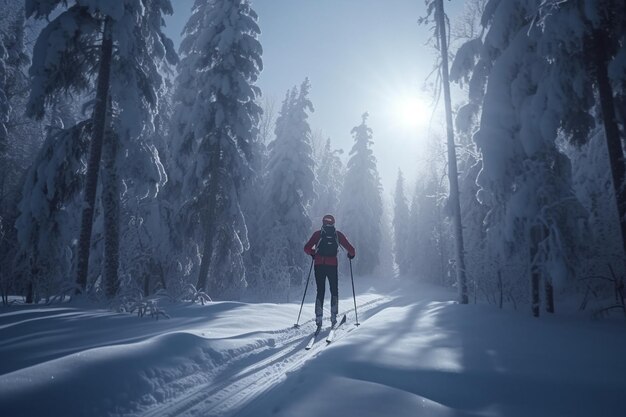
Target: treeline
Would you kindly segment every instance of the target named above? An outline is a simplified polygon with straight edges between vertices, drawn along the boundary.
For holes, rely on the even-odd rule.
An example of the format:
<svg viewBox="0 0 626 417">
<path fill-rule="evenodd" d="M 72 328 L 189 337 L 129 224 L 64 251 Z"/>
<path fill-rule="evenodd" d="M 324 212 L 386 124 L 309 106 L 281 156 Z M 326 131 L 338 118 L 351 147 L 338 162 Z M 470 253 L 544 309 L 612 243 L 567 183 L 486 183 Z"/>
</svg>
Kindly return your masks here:
<svg viewBox="0 0 626 417">
<path fill-rule="evenodd" d="M 173 12 L 169 0 L 77 0 L 71 6 L 60 0 L 30 0 L 26 2 L 4 2 L 0 28 L 0 287 L 5 304 L 9 295 L 23 295 L 30 302 L 78 293 L 117 305 L 158 293 L 179 300 L 234 299 L 287 300 L 300 293 L 310 260 L 302 252 L 303 243 L 325 213 L 332 213 L 357 249 L 355 273 L 388 275 L 388 241 L 393 240 L 393 255 L 399 276 L 457 286 L 455 247 L 443 139 L 431 136 L 416 178 L 398 176 L 391 221 L 383 203 L 381 183 L 372 149 L 373 137 L 366 112 L 350 133 L 355 140 L 344 165 L 340 150 L 312 133 L 308 118 L 313 110 L 308 79 L 288 90 L 276 113 L 255 84 L 263 67 L 257 15 L 246 0 L 196 1 L 178 53 L 162 31 L 163 16 Z M 596 312 L 624 310 L 626 206 L 623 145 L 626 122 L 626 4 L 617 0 L 548 1 L 540 0 L 470 0 L 467 13 L 451 26 L 453 61 L 449 75 L 467 95 L 464 104 L 454 109 L 465 271 L 469 301 L 484 299 L 497 305 L 531 306 L 533 313 L 559 310 L 559 300 L 576 300 L 583 309 L 594 303 Z M 436 0 L 427 2 L 432 12 Z"/>
<path fill-rule="evenodd" d="M 577 1 L 497 1 L 470 0 L 465 14 L 451 31 L 459 47 L 449 73 L 467 94 L 466 103 L 455 110 L 461 205 L 466 270 L 471 298 L 483 298 L 495 304 L 530 305 L 535 316 L 543 309 L 553 313 L 558 306 L 558 295 L 573 295 L 582 309 L 595 302 L 595 312 L 624 311 L 624 287 L 626 227 L 626 210 L 624 146 L 626 119 L 626 3 L 617 0 Z M 436 280 L 449 275 L 448 282 L 454 284 L 453 244 L 446 188 L 435 173 L 444 176 L 441 162 L 418 179 L 414 200 L 409 207 L 402 177 L 398 179 L 395 201 L 396 256 L 401 272 Z M 438 0 L 427 2 L 434 9 Z"/>
<path fill-rule="evenodd" d="M 280 302 L 301 291 L 309 260 L 301 248 L 324 214 L 337 213 L 344 229 L 363 254 L 356 273 L 371 274 L 378 266 L 382 209 L 381 187 L 366 114 L 353 130 L 354 144 L 346 167 L 330 141 L 313 140 L 308 118 L 313 109 L 308 80 L 288 91 L 276 116 L 267 104 L 265 114 L 256 81 L 263 67 L 257 15 L 247 0 L 195 1 L 178 54 L 162 31 L 164 15 L 173 13 L 170 0 L 77 1 L 71 4 L 58 0 L 34 0 L 5 6 L 12 11 L 2 18 L 0 65 L 2 199 L 0 206 L 2 233 L 0 283 L 5 304 L 9 295 L 24 295 L 27 302 L 50 301 L 66 295 L 81 294 L 119 306 L 157 293 L 178 300 L 238 299 L 243 297 Z M 29 24 L 35 27 L 32 46 L 23 40 Z"/>
</svg>

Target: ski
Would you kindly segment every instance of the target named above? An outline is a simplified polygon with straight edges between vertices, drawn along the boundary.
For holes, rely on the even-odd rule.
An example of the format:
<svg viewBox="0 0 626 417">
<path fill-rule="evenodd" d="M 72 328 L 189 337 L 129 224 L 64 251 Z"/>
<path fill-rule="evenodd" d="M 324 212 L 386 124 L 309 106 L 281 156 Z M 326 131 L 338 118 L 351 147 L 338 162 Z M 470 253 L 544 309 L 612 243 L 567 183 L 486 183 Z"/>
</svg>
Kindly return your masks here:
<svg viewBox="0 0 626 417">
<path fill-rule="evenodd" d="M 326 339 L 327 344 L 330 344 L 334 339 L 336 330 L 343 325 L 346 321 L 346 316 L 344 313 L 344 315 L 339 323 L 339 324 L 332 328 L 331 329 L 329 334 Z"/>
<path fill-rule="evenodd" d="M 320 332 L 321 328 L 322 327 L 318 327 L 314 333 L 309 340 L 305 348 L 305 350 L 310 350 L 315 342 L 316 338 Z"/>
</svg>

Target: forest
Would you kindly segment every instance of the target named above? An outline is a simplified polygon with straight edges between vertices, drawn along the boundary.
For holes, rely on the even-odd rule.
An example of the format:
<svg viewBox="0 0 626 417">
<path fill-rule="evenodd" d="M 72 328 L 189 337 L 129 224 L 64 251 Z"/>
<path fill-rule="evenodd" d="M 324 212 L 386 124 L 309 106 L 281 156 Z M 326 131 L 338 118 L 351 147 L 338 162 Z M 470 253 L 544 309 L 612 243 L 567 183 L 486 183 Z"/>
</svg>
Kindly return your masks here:
<svg viewBox="0 0 626 417">
<path fill-rule="evenodd" d="M 427 151 L 415 179 L 398 171 L 395 190 L 383 190 L 373 146 L 378 137 L 368 124 L 368 113 L 353 121 L 351 149 L 339 150 L 330 139 L 319 137 L 310 124 L 312 84 L 306 76 L 286 92 L 278 106 L 266 101 L 256 81 L 263 70 L 262 24 L 249 0 L 195 1 L 178 49 L 163 31 L 164 17 L 174 12 L 170 0 L 29 0 L 3 2 L 0 23 L 0 282 L 3 303 L 55 303 L 78 297 L 120 312 L 153 296 L 179 301 L 237 300 L 279 302 L 296 301 L 303 292 L 310 260 L 301 247 L 329 212 L 357 249 L 354 275 L 427 282 L 457 289 L 459 303 L 486 302 L 539 314 L 557 312 L 560 299 L 594 315 L 624 313 L 626 200 L 623 144 L 626 122 L 626 6 L 622 0 L 539 1 L 535 0 L 471 0 L 457 19 L 446 19 L 441 1 L 427 0 L 424 15 L 414 18 L 433 31 L 430 43 L 437 56 L 433 100 L 446 106 L 446 121 L 429 130 Z"/>
</svg>

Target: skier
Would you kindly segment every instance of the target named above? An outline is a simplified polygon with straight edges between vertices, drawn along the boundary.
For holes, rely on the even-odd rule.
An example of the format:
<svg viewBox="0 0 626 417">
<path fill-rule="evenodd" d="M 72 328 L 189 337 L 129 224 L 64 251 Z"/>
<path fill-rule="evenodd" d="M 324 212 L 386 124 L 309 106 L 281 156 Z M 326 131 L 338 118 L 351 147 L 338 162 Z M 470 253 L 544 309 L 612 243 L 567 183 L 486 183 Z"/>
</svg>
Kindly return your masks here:
<svg viewBox="0 0 626 417">
<path fill-rule="evenodd" d="M 347 257 L 352 260 L 355 256 L 355 250 L 342 232 L 335 230 L 335 220 L 333 216 L 329 214 L 323 217 L 321 230 L 315 231 L 304 247 L 304 252 L 314 258 L 314 266 L 317 291 L 315 307 L 316 323 L 318 329 L 322 326 L 323 306 L 325 291 L 325 286 L 326 278 L 328 278 L 331 294 L 331 326 L 334 327 L 337 321 L 338 307 L 338 263 L 337 256 L 339 244 L 347 251 Z"/>
</svg>

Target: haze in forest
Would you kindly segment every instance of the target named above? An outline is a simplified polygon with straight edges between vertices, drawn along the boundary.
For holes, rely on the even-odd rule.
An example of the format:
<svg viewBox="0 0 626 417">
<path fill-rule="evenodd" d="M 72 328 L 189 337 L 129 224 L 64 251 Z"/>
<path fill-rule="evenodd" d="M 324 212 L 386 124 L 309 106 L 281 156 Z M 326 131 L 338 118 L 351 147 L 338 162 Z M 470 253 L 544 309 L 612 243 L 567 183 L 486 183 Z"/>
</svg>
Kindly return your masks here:
<svg viewBox="0 0 626 417">
<path fill-rule="evenodd" d="M 311 100 L 315 110 L 310 117 L 313 134 L 318 141 L 331 138 L 334 147 L 344 149 L 343 159 L 347 161 L 353 140 L 349 130 L 359 122 L 362 112 L 369 111 L 374 138 L 373 149 L 378 160 L 386 199 L 391 198 L 398 168 L 412 178 L 425 163 L 427 137 L 435 132 L 442 134 L 443 106 L 434 93 L 436 52 L 429 42 L 433 37 L 429 25 L 418 25 L 418 18 L 426 14 L 424 1 L 396 0 L 391 3 L 379 0 L 256 0 L 252 3 L 259 16 L 263 49 L 264 68 L 258 81 L 265 99 L 272 101 L 275 112 L 287 89 L 299 84 L 303 77 L 309 77 L 311 84 Z M 193 0 L 176 0 L 173 4 L 175 13 L 167 18 L 165 31 L 178 46 L 180 34 L 191 11 Z M 463 2 L 455 1 L 446 4 L 450 16 L 453 20 L 463 9 Z"/>
</svg>

